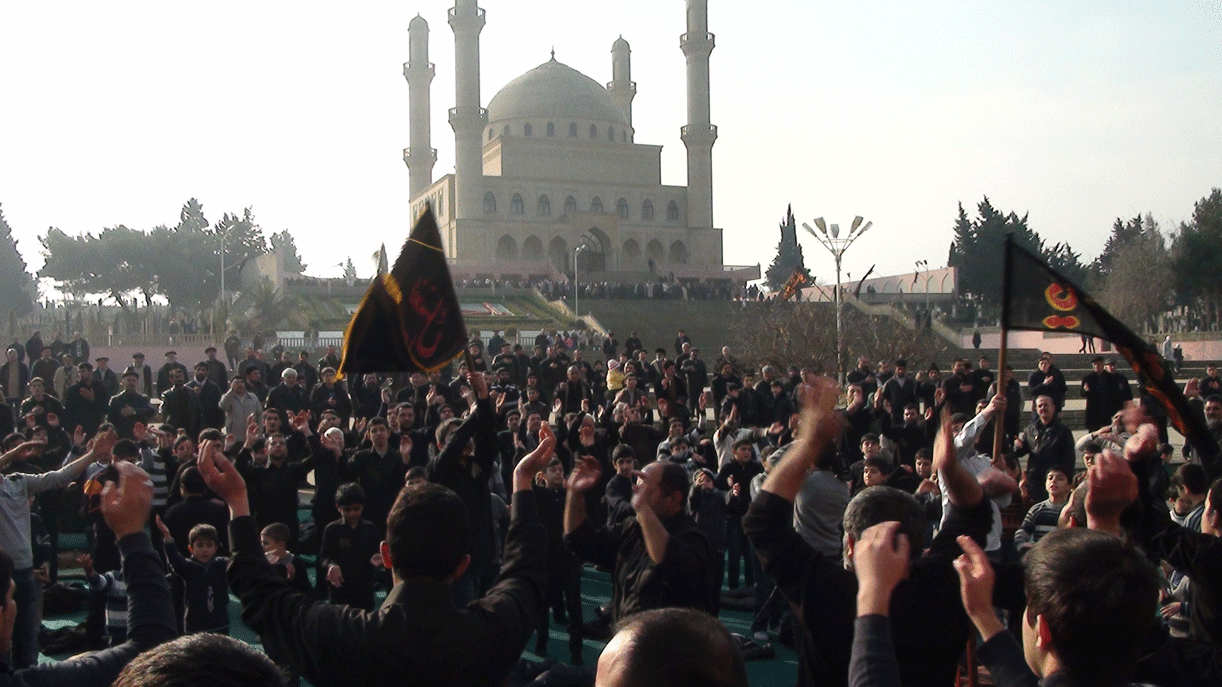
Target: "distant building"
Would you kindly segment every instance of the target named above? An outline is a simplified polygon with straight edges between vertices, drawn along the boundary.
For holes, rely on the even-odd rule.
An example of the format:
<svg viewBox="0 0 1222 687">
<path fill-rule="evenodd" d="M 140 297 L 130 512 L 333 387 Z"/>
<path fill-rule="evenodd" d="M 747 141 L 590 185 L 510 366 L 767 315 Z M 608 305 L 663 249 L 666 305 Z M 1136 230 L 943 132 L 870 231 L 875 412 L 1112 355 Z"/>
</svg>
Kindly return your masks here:
<svg viewBox="0 0 1222 687">
<path fill-rule="evenodd" d="M 712 220 L 712 151 L 718 129 L 710 123 L 708 59 L 715 42 L 707 27 L 707 0 L 687 1 L 687 31 L 680 39 L 687 62 L 688 124 L 680 129 L 687 151 L 688 185 L 672 186 L 661 184 L 661 146 L 635 142 L 631 106 L 637 87 L 630 74 L 630 45 L 621 37 L 612 44 L 612 80 L 606 87 L 553 58 L 506 84 L 484 108 L 479 100 L 480 72 L 479 34 L 486 20 L 475 0 L 457 0 L 447 17 L 455 36 L 457 103 L 448 113 L 455 135 L 455 172 L 434 180 L 429 104 L 433 67 L 428 60 L 428 23 L 419 15 L 409 23 L 409 60 L 403 68 L 410 88 L 410 147 L 403 151 L 409 169 L 412 215 L 416 218 L 428 202 L 435 210 L 454 278 L 481 276 L 557 276 L 572 272 L 577 247 L 586 246 L 576 257 L 579 273 L 603 272 L 672 274 L 679 278 L 748 280 L 759 278 L 758 266 L 738 269 L 724 267 L 722 233 Z"/>
</svg>

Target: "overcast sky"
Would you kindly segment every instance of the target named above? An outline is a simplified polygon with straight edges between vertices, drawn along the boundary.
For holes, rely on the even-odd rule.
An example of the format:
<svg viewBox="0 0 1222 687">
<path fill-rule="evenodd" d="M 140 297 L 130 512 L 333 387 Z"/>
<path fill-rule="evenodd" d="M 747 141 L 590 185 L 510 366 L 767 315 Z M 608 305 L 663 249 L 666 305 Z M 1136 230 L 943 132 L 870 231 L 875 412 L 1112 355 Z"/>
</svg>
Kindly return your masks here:
<svg viewBox="0 0 1222 687">
<path fill-rule="evenodd" d="M 958 202 L 970 210 L 987 194 L 998 209 L 1029 213 L 1031 226 L 1052 242 L 1067 241 L 1089 260 L 1099 253 L 1114 219 L 1151 211 L 1165 229 L 1191 216 L 1192 203 L 1222 184 L 1222 2 L 1202 0 L 1175 2 L 774 2 L 752 4 L 710 0 L 709 25 L 718 45 L 712 54 L 712 120 L 721 131 L 714 153 L 714 223 L 723 229 L 726 263 L 768 265 L 774 254 L 778 222 L 790 202 L 800 222 L 822 216 L 846 226 L 859 213 L 875 226 L 845 257 L 845 270 L 859 276 L 874 263 L 882 275 L 912 271 L 916 259 L 944 266 Z M 0 9 L 0 203 L 32 271 L 43 263 L 37 238 L 51 225 L 76 234 L 119 224 L 142 229 L 175 222 L 187 198 L 199 198 L 210 221 L 250 205 L 266 234 L 289 228 L 312 275 L 336 275 L 349 255 L 362 275 L 373 272 L 372 254 L 380 243 L 399 246 L 408 232 L 408 173 L 400 155 L 408 144 L 407 23 L 418 12 L 431 24 L 432 144 L 438 151 L 436 178 L 453 170 L 453 135 L 444 114 L 454 104 L 453 41 L 443 0 L 350 3 L 254 2 L 6 2 Z M 638 0 L 598 3 L 551 0 L 481 0 L 488 22 L 481 36 L 483 104 L 509 80 L 547 60 L 554 45 L 557 59 L 604 83 L 610 80 L 610 45 L 621 33 L 631 45 L 636 141 L 663 147 L 663 183 L 685 184 L 685 152 L 678 133 L 685 120 L 682 1 Z M 827 252 L 800 230 L 808 265 L 822 280 L 835 274 Z"/>
</svg>

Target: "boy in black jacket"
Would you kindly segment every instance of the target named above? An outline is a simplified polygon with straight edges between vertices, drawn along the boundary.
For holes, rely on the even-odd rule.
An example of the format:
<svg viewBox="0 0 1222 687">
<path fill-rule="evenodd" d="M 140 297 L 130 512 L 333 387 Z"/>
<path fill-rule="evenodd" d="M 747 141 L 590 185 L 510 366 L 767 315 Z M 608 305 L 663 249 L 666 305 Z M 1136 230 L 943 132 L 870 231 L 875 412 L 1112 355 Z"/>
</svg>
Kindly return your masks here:
<svg viewBox="0 0 1222 687">
<path fill-rule="evenodd" d="M 357 483 L 347 483 L 340 486 L 336 495 L 336 506 L 343 518 L 329 524 L 324 531 L 320 553 L 320 569 L 325 571 L 330 602 L 372 611 L 375 603 L 374 584 L 376 571 L 383 566 L 379 549 L 382 538 L 377 527 L 367 520 L 361 518 L 364 508 L 365 492 Z"/>
<path fill-rule="evenodd" d="M 184 558 L 174 544 L 168 528 L 157 516 L 156 523 L 163 536 L 163 547 L 170 566 L 184 581 L 186 609 L 184 619 L 185 633 L 210 632 L 229 635 L 228 603 L 229 599 L 226 572 L 228 558 L 216 555 L 219 545 L 219 534 L 213 525 L 203 524 L 194 526 L 189 533 L 191 559 Z"/>
</svg>

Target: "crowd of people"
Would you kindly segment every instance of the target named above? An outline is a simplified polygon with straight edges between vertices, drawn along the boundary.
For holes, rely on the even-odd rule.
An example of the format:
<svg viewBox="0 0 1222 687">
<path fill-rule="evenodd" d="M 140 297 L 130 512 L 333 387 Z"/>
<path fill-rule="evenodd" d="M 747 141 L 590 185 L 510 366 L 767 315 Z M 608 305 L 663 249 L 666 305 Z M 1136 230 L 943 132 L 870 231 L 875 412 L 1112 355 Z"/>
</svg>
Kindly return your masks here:
<svg viewBox="0 0 1222 687">
<path fill-rule="evenodd" d="M 76 343 L 39 347 L 31 368 L 12 346 L 0 374 L 5 390 L 0 581 L 0 649 L 12 649 L 0 675 L 16 684 L 297 684 L 503 684 L 512 675 L 524 685 L 522 652 L 553 658 L 535 684 L 745 685 L 744 655 L 774 641 L 795 647 L 799 685 L 949 685 L 967 652 L 981 661 L 998 685 L 1222 684 L 1219 609 L 1219 464 L 1196 451 L 1179 465 L 1166 442 L 1166 417 L 1102 357 L 1078 386 L 1088 408 L 1080 441 L 1061 419 L 1070 385 L 1047 354 L 1022 387 L 1011 368 L 995 374 L 984 357 L 910 372 L 908 361 L 859 362 L 843 386 L 800 367 L 751 369 L 724 346 L 709 363 L 681 329 L 671 345 L 647 349 L 635 331 L 621 343 L 609 333 L 584 352 L 556 333 L 541 333 L 534 348 L 476 336 L 449 369 L 400 375 L 367 374 L 337 380 L 338 352 L 235 350 L 231 341 L 188 369 L 171 350 L 155 371 L 138 353 L 120 373 Z M 80 510 L 89 540 L 80 562 L 92 586 L 89 645 L 109 647 L 83 660 L 38 664 L 39 592 L 58 578 L 59 522 Z M 1222 381 L 1213 366 L 1184 387 L 1218 441 L 1222 439 Z M 718 620 L 723 598 L 747 599 L 754 620 L 746 637 L 732 636 Z M 594 615 L 582 609 L 582 581 L 594 567 L 610 574 L 613 593 Z M 231 592 L 267 655 L 227 638 Z M 566 628 L 567 660 L 559 662 L 549 649 L 550 620 Z M 595 665 L 585 665 L 587 640 L 608 641 Z"/>
</svg>

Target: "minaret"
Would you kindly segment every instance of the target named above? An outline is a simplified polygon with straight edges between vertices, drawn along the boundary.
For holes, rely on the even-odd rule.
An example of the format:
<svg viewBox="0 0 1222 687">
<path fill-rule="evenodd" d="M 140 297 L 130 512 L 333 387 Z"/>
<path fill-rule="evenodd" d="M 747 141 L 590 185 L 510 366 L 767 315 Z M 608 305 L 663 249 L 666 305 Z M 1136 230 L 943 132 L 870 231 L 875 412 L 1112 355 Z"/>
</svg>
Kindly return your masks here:
<svg viewBox="0 0 1222 687">
<path fill-rule="evenodd" d="M 707 0 L 687 0 L 687 33 L 681 36 L 681 47 L 686 59 L 688 124 L 681 129 L 681 137 L 687 149 L 687 170 L 688 174 L 687 193 L 688 209 L 687 226 L 697 228 L 713 228 L 711 149 L 717 137 L 717 128 L 710 123 L 710 94 L 709 57 L 714 47 L 714 35 L 708 32 L 707 15 Z"/>
<path fill-rule="evenodd" d="M 630 56 L 631 51 L 628 43 L 621 35 L 613 44 L 611 51 L 612 57 L 612 81 L 607 84 L 607 88 L 613 98 L 620 106 L 627 116 L 630 133 L 632 129 L 632 101 L 636 93 L 636 84 L 631 79 Z"/>
<path fill-rule="evenodd" d="M 437 159 L 436 150 L 431 147 L 430 86 L 435 74 L 434 65 L 428 60 L 428 23 L 418 14 L 409 24 L 409 61 L 404 64 L 404 75 L 409 85 L 410 147 L 403 151 L 404 160 L 409 168 L 410 197 L 414 199 L 433 183 L 433 167 Z"/>
<path fill-rule="evenodd" d="M 487 115 L 486 110 L 480 106 L 480 66 L 479 35 L 485 23 L 485 11 L 477 6 L 477 0 L 455 0 L 455 5 L 448 13 L 448 21 L 455 35 L 456 106 L 449 111 L 449 120 L 455 133 L 456 219 L 474 218 L 482 213 L 482 134 Z"/>
</svg>

